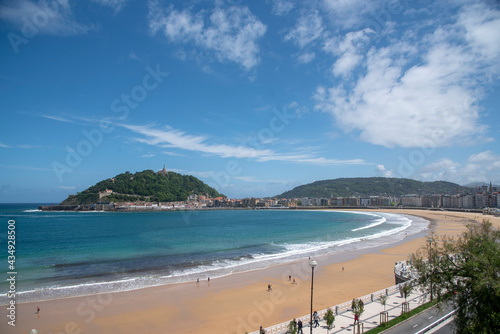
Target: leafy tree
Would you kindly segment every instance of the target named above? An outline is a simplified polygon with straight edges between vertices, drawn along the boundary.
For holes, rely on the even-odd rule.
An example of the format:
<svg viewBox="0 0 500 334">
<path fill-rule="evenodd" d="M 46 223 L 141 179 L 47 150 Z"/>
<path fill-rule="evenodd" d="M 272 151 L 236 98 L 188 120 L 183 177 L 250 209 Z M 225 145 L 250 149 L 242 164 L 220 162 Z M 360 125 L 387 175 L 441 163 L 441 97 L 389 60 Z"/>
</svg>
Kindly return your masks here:
<svg viewBox="0 0 500 334">
<path fill-rule="evenodd" d="M 405 282 L 407 283 L 403 284 L 402 291 L 403 295 L 405 299 L 405 303 L 407 300 L 407 295 L 408 297 L 411 293 L 413 289 L 413 285 L 409 282 Z"/>
<path fill-rule="evenodd" d="M 328 308 L 326 314 L 325 314 L 323 319 L 325 320 L 327 325 L 328 331 L 332 329 L 333 327 L 333 323 L 335 319 L 334 313 L 333 312 L 331 308 Z"/>
<path fill-rule="evenodd" d="M 362 300 L 360 299 L 354 299 L 353 301 L 352 308 L 352 312 L 355 316 L 357 315 L 359 320 L 364 310 L 364 304 Z"/>
<path fill-rule="evenodd" d="M 291 320 L 293 321 L 290 321 L 288 328 L 288 333 L 291 334 L 297 334 L 297 329 L 298 331 L 297 324 L 297 323 L 295 319 Z"/>
<path fill-rule="evenodd" d="M 455 316 L 455 325 L 458 333 L 500 333 L 500 231 L 494 229 L 489 221 L 484 221 L 480 224 L 467 224 L 467 230 L 458 238 L 443 238 L 439 243 L 433 235 L 430 245 L 412 254 L 414 265 L 419 274 L 418 280 L 423 290 L 434 293 L 439 300 L 447 299 L 454 303 L 457 309 Z"/>
<path fill-rule="evenodd" d="M 388 296 L 386 295 L 381 295 L 379 298 L 380 305 L 381 304 L 384 308 L 384 313 L 386 310 L 386 305 L 388 298 Z"/>
</svg>

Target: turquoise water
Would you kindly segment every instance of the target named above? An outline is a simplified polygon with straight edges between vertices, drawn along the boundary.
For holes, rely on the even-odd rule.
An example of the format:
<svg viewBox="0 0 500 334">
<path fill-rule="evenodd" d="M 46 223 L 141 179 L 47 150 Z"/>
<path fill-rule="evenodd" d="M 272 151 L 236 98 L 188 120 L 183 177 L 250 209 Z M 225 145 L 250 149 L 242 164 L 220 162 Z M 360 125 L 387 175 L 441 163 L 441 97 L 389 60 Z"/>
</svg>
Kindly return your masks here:
<svg viewBox="0 0 500 334">
<path fill-rule="evenodd" d="M 0 204 L 0 218 L 1 222 L 0 244 L 5 260 L 5 272 L 7 272 L 7 236 L 8 220 L 15 220 L 16 242 L 16 262 L 18 299 L 35 300 L 108 291 L 121 291 L 162 284 L 192 281 L 265 267 L 308 257 L 360 248 L 373 247 L 402 239 L 405 234 L 417 233 L 427 225 L 405 216 L 386 214 L 364 214 L 348 212 L 277 210 L 193 211 L 120 213 L 112 212 L 41 212 L 36 209 L 38 205 L 16 204 Z M 0 287 L 2 291 L 8 291 L 7 282 L 1 282 Z"/>
</svg>

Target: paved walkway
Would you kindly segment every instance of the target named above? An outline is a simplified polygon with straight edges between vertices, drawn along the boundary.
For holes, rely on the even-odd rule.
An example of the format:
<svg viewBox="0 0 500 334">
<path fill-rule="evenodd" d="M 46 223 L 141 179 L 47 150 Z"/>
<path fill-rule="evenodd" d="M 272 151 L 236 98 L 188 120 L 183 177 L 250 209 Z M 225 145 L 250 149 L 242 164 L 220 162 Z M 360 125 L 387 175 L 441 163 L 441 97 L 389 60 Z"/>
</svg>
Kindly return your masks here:
<svg viewBox="0 0 500 334">
<path fill-rule="evenodd" d="M 349 310 L 342 312 L 335 316 L 334 327 L 329 332 L 324 320 L 320 320 L 320 326 L 313 328 L 313 334 L 319 334 L 358 333 L 362 333 L 376 327 L 380 324 L 380 314 L 384 309 L 376 297 L 373 302 L 364 302 L 364 311 L 360 318 L 360 331 L 353 327 L 354 317 L 353 313 Z M 401 315 L 402 309 L 402 305 L 405 301 L 404 297 L 400 297 L 400 293 L 394 293 L 388 296 L 385 309 L 388 314 L 388 321 Z M 412 310 L 425 302 L 424 297 L 415 287 L 413 292 L 409 295 L 406 300 L 409 304 L 409 310 Z M 278 334 L 285 333 L 287 324 L 280 325 L 266 328 L 266 333 L 271 334 Z M 303 332 L 306 334 L 310 333 L 309 321 L 301 317 L 304 324 Z M 335 312 L 335 308 L 331 309 Z"/>
<path fill-rule="evenodd" d="M 351 311 L 347 311 L 335 316 L 334 327 L 331 331 L 327 331 L 326 321 L 322 320 L 320 322 L 320 326 L 312 329 L 314 334 L 331 333 L 329 334 L 346 333 L 358 333 L 358 329 L 354 332 L 353 328 L 354 316 Z M 380 325 L 380 313 L 385 308 L 376 300 L 373 302 L 365 303 L 364 308 L 364 312 L 360 318 L 360 322 L 365 332 Z M 388 320 L 394 319 L 401 314 L 402 308 L 402 303 L 404 303 L 405 299 L 401 297 L 399 293 L 389 296 L 386 303 L 386 310 L 388 313 Z M 419 292 L 413 292 L 406 299 L 409 305 L 411 311 L 424 302 L 422 294 Z M 310 329 L 308 325 L 304 329 L 304 333 L 309 333 Z M 362 329 L 360 333 L 364 333 Z"/>
</svg>

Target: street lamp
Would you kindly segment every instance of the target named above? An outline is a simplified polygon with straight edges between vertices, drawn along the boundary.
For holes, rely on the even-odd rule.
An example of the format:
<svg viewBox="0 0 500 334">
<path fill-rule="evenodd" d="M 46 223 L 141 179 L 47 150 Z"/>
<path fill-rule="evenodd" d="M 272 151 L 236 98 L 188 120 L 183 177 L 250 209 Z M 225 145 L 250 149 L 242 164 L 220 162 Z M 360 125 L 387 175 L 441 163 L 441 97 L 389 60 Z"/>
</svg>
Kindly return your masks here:
<svg viewBox="0 0 500 334">
<path fill-rule="evenodd" d="M 431 267 L 432 273 L 431 271 L 430 278 L 430 299 L 432 302 L 433 298 L 433 292 L 432 281 L 433 271 L 434 269 L 431 262 L 432 253 L 432 245 L 433 239 L 430 237 L 429 236 L 427 240 L 429 243 L 429 264 Z"/>
<path fill-rule="evenodd" d="M 314 260 L 310 260 L 309 264 L 312 269 L 311 289 L 311 297 L 310 316 L 310 333 L 312 334 L 312 326 L 313 320 L 312 316 L 313 312 L 313 287 L 314 273 L 314 269 L 317 265 L 317 262 Z"/>
</svg>

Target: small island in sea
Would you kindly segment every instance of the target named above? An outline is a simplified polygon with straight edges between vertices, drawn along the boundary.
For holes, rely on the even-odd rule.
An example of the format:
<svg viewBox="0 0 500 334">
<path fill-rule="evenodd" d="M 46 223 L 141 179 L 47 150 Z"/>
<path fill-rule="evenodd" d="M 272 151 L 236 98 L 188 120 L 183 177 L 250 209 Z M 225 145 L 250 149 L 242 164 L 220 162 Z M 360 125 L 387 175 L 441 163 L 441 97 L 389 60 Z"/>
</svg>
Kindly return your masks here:
<svg viewBox="0 0 500 334">
<path fill-rule="evenodd" d="M 187 202 L 203 201 L 208 199 L 212 201 L 223 200 L 225 196 L 192 175 L 184 175 L 166 170 L 165 166 L 161 171 L 146 170 L 134 173 L 126 172 L 102 181 L 75 195 L 70 195 L 58 205 L 48 205 L 40 206 L 39 209 L 45 211 L 81 211 L 96 210 L 113 211 L 175 209 L 185 209 Z"/>
</svg>

